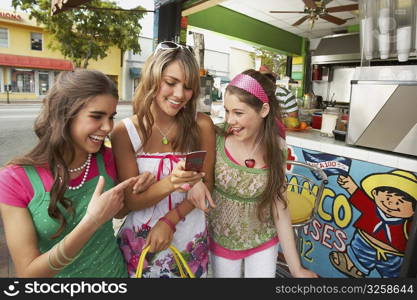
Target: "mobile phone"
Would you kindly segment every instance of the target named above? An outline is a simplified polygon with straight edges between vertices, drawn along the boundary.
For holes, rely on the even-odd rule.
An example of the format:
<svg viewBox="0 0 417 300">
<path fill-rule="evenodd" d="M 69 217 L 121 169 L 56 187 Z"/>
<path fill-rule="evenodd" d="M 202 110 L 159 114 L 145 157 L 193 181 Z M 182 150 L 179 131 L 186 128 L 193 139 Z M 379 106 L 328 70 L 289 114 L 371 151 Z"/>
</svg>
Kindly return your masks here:
<svg viewBox="0 0 417 300">
<path fill-rule="evenodd" d="M 193 151 L 195 152 L 191 152 L 186 155 L 185 166 L 185 170 L 188 171 L 192 171 L 201 172 L 202 170 L 205 157 L 207 151 Z"/>
</svg>

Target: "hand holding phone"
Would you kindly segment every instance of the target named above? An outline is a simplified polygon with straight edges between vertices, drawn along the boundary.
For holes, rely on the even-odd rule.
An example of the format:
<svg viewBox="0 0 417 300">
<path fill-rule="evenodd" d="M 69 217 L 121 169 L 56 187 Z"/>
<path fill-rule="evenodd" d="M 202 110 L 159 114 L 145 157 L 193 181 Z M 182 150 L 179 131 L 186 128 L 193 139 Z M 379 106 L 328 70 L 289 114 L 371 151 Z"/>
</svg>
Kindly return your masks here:
<svg viewBox="0 0 417 300">
<path fill-rule="evenodd" d="M 185 166 L 185 170 L 188 171 L 192 171 L 201 172 L 203 167 L 205 156 L 207 152 L 208 151 L 193 151 L 195 152 L 191 152 L 186 155 Z"/>
</svg>

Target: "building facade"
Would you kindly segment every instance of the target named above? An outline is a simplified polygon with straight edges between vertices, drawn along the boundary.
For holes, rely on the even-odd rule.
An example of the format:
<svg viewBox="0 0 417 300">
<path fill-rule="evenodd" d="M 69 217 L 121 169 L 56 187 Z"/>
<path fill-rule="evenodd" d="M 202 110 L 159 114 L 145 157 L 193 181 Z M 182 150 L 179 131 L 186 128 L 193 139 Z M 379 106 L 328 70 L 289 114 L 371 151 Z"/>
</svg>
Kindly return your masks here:
<svg viewBox="0 0 417 300">
<path fill-rule="evenodd" d="M 0 11 L 0 102 L 9 97 L 9 99 L 30 100 L 42 99 L 54 82 L 57 75 L 62 71 L 73 70 L 73 65 L 71 61 L 67 59 L 58 51 L 53 51 L 47 47 L 51 37 L 41 26 L 37 25 L 35 20 L 30 20 L 26 14 L 20 12 Z M 116 82 L 120 93 L 122 88 L 122 80 L 121 53 L 120 49 L 113 47 L 109 50 L 108 56 L 102 60 L 98 61 L 91 60 L 88 69 L 96 69 L 106 74 Z"/>
</svg>

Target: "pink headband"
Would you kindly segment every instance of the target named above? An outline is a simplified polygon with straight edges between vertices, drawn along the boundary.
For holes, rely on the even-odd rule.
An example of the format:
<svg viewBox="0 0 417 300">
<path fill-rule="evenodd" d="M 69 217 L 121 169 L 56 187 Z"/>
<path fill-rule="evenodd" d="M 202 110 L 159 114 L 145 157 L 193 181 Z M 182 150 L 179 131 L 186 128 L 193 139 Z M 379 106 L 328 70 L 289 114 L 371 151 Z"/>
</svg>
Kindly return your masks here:
<svg viewBox="0 0 417 300">
<path fill-rule="evenodd" d="M 264 103 L 268 103 L 269 99 L 261 85 L 255 79 L 248 75 L 244 74 L 239 74 L 228 84 L 242 89 L 254 96 Z"/>
<path fill-rule="evenodd" d="M 246 91 L 257 98 L 264 103 L 269 103 L 269 99 L 261 85 L 255 79 L 248 75 L 244 74 L 239 74 L 228 84 L 242 89 Z M 275 119 L 278 128 L 279 134 L 284 140 L 286 138 L 285 133 L 285 127 L 279 119 Z"/>
</svg>

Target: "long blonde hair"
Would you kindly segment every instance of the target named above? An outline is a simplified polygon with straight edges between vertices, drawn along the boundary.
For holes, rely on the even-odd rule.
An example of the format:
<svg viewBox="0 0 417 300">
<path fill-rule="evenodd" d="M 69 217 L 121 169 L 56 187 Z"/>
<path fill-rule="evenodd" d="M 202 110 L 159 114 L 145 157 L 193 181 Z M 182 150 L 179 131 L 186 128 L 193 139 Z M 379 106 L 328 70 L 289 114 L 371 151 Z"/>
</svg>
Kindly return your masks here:
<svg viewBox="0 0 417 300">
<path fill-rule="evenodd" d="M 63 157 L 69 154 L 69 160 L 74 159 L 75 151 L 70 130 L 72 122 L 80 110 L 87 104 L 89 100 L 99 95 L 111 95 L 118 100 L 118 93 L 117 88 L 113 81 L 101 72 L 82 69 L 75 69 L 77 70 L 66 72 L 61 72 L 52 87 L 48 92 L 44 100 L 42 109 L 34 124 L 34 129 L 35 133 L 39 139 L 38 144 L 28 153 L 23 156 L 12 159 L 7 165 L 32 166 L 39 166 L 47 168 L 51 171 L 54 180 L 50 194 L 50 202 L 48 208 L 48 213 L 51 218 L 57 219 L 60 223 L 59 228 L 52 238 L 58 237 L 65 229 L 67 222 L 62 213 L 58 208 L 58 202 L 70 213 L 74 213 L 71 200 L 64 197 L 64 194 L 69 181 L 68 171 L 68 167 Z M 62 181 L 60 180 L 58 172 L 58 166 L 59 164 L 63 171 Z"/>
<path fill-rule="evenodd" d="M 199 132 L 196 120 L 196 110 L 197 100 L 200 94 L 200 90 L 199 69 L 198 64 L 192 52 L 185 48 L 179 47 L 175 49 L 161 49 L 157 51 L 146 60 L 141 81 L 135 92 L 133 99 L 133 110 L 138 119 L 139 127 L 143 140 L 145 146 L 152 133 L 152 127 L 154 123 L 154 117 L 151 111 L 151 106 L 160 88 L 162 81 L 162 73 L 170 64 L 176 61 L 182 66 L 185 76 L 186 85 L 191 88 L 193 92 L 192 97 L 182 109 L 178 113 L 175 118 L 178 125 L 178 133 L 172 141 L 174 151 L 182 152 L 198 150 L 200 146 Z"/>
</svg>

